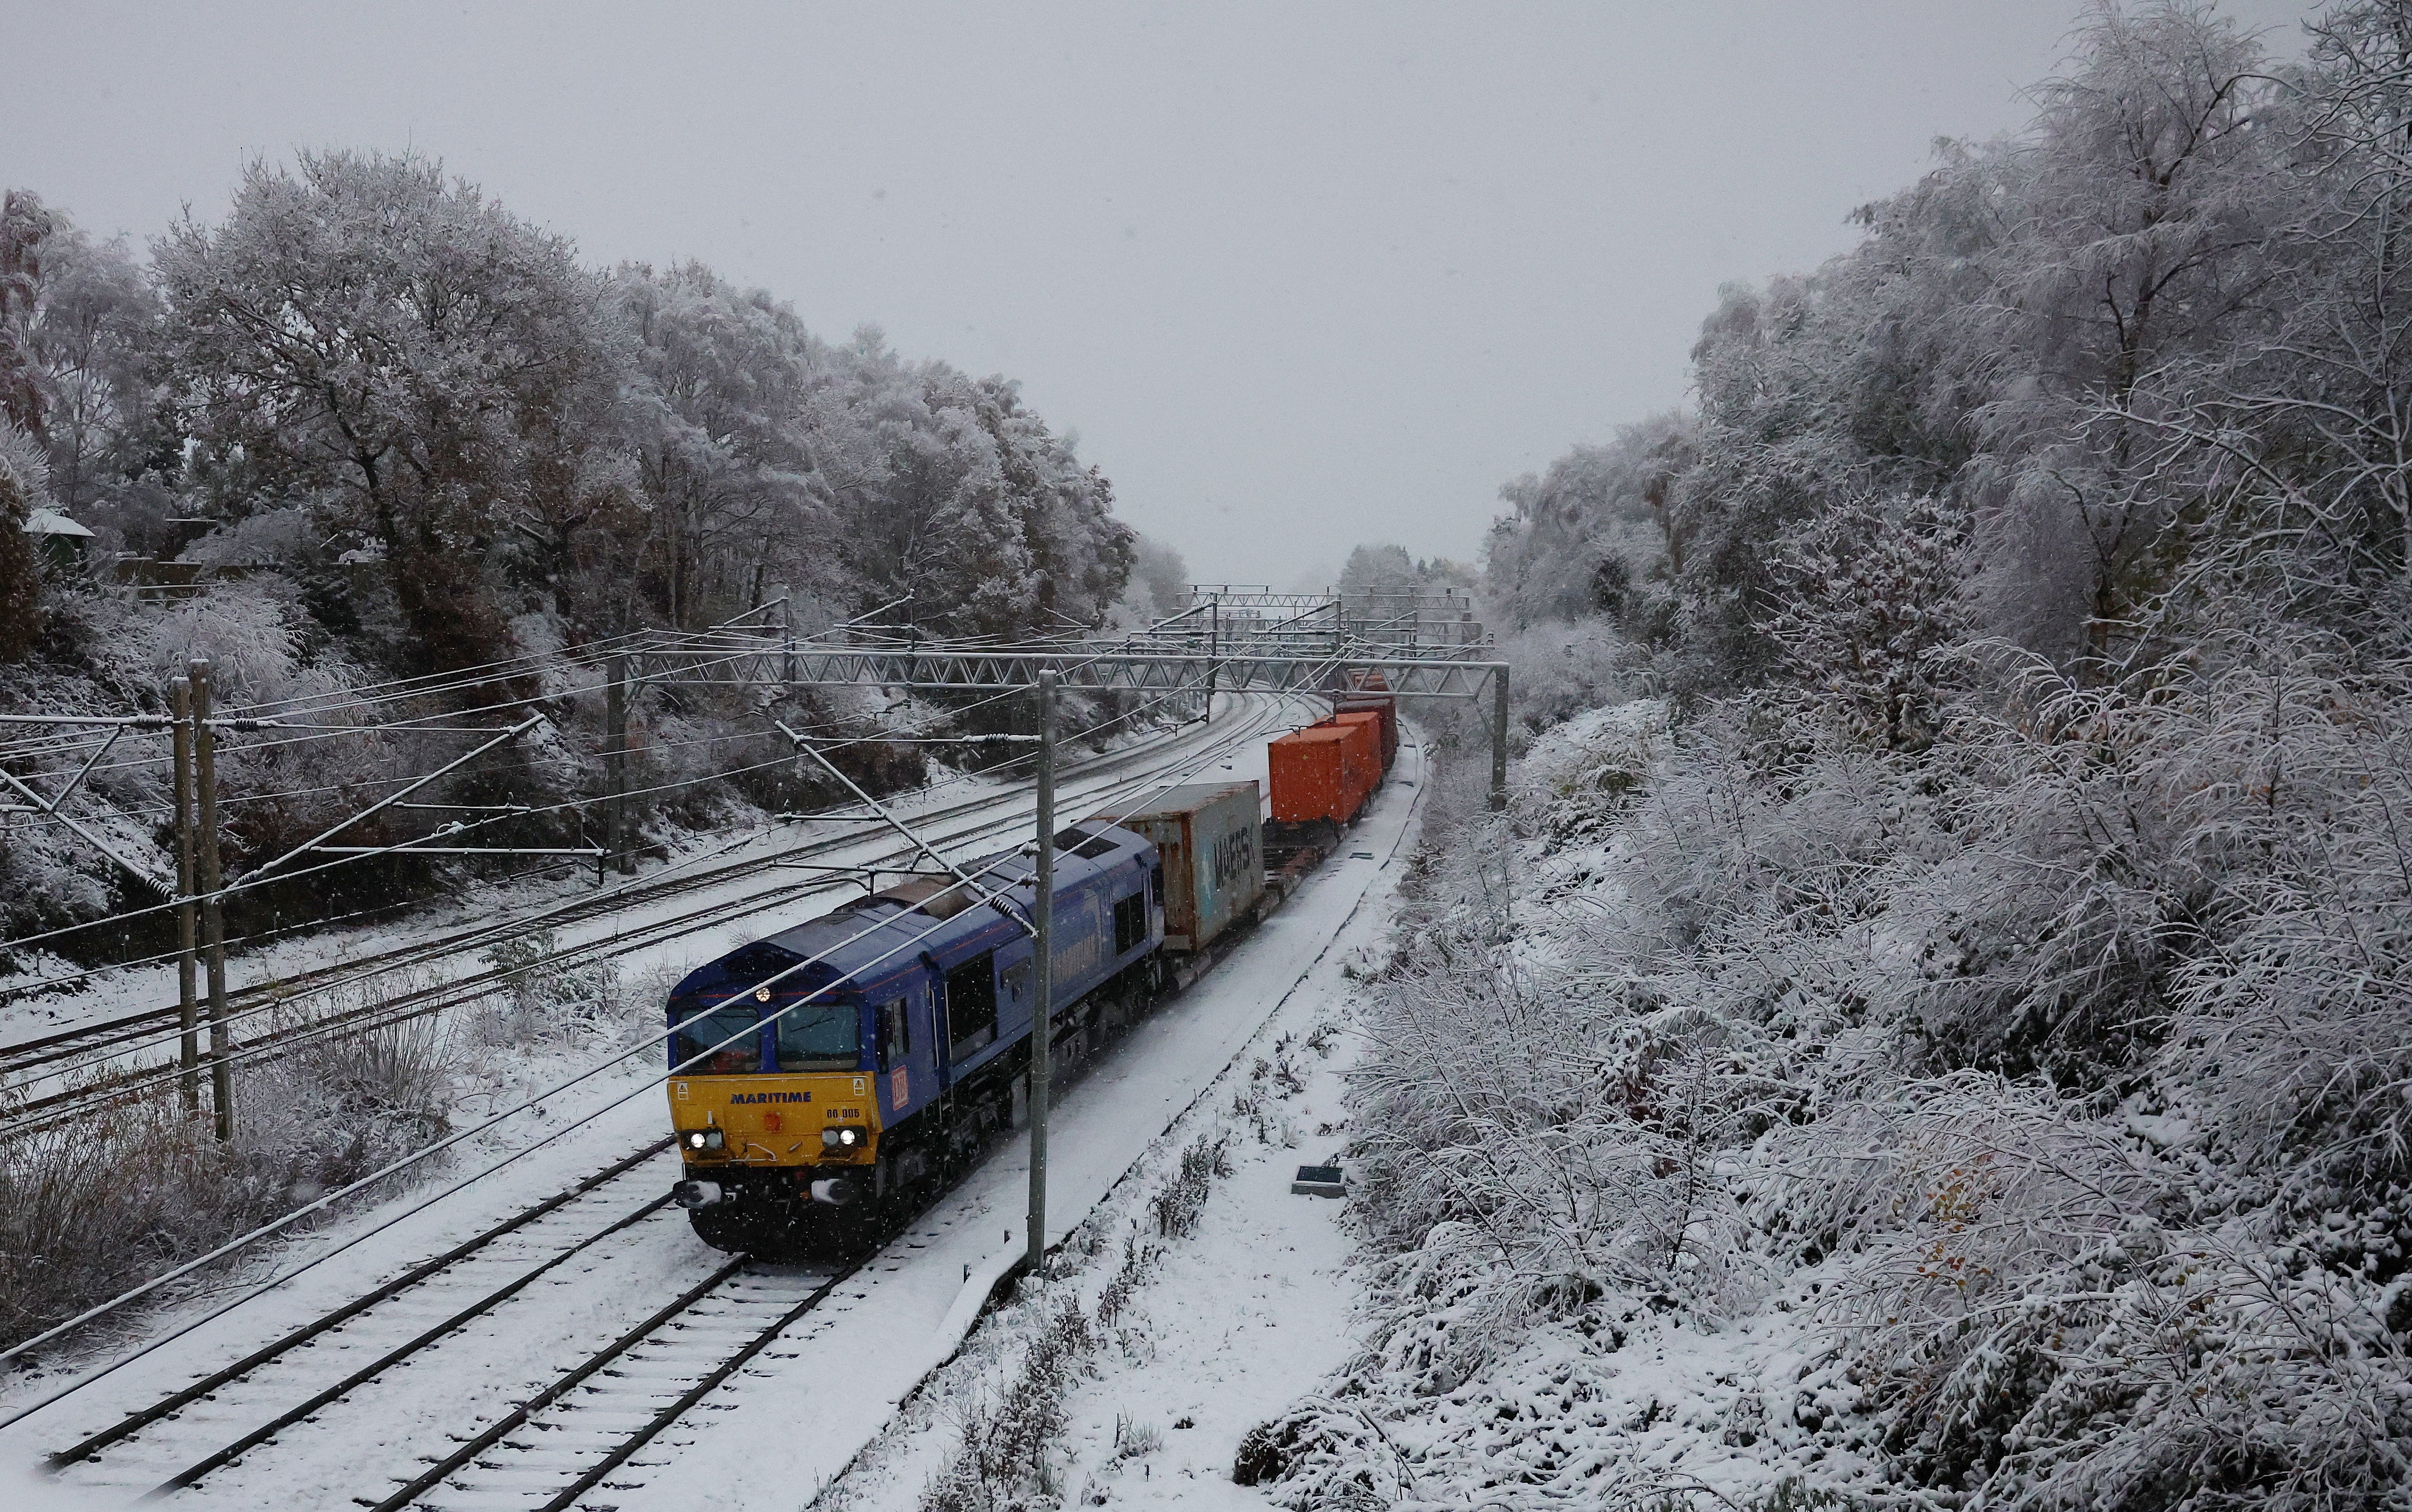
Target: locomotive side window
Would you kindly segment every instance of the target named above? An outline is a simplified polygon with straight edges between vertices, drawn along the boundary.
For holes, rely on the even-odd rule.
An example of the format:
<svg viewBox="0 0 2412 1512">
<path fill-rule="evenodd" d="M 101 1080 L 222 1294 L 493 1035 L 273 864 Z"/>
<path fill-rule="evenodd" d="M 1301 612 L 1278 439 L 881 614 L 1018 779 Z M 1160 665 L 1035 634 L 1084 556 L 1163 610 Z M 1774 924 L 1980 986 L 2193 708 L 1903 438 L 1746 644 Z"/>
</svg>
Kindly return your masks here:
<svg viewBox="0 0 2412 1512">
<path fill-rule="evenodd" d="M 816 1001 L 791 1008 L 776 1020 L 776 1049 L 778 1068 L 783 1071 L 851 1070 L 858 1066 L 860 1046 L 860 1009 L 853 1004 Z"/>
<path fill-rule="evenodd" d="M 1128 952 L 1146 941 L 1148 932 L 1145 891 L 1141 889 L 1117 900 L 1113 905 L 1114 953 L 1118 956 Z"/>
<path fill-rule="evenodd" d="M 993 952 L 985 953 L 946 974 L 946 996 L 951 1057 L 959 1061 L 994 1041 L 996 1022 L 996 987 Z"/>
<path fill-rule="evenodd" d="M 911 1052 L 910 1023 L 904 1000 L 900 998 L 878 1006 L 875 1011 L 879 1069 L 885 1070 L 895 1064 L 903 1064 Z"/>
</svg>

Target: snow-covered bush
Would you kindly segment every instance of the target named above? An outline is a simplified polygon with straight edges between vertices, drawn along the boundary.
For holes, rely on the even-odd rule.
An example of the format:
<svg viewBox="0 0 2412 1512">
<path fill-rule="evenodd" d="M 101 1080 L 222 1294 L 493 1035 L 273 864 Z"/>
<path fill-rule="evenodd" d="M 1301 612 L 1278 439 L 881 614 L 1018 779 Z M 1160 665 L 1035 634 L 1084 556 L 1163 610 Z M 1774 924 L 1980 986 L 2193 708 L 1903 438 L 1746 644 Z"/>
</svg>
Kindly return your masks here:
<svg viewBox="0 0 2412 1512">
<path fill-rule="evenodd" d="M 563 961 L 557 933 L 550 929 L 534 929 L 495 943 L 484 952 L 484 961 L 497 977 L 497 989 L 476 1028 L 479 1037 L 496 1045 L 564 1047 L 599 1032 L 610 1036 L 624 1028 L 631 1005 L 617 965 L 608 960 Z M 636 1005 L 639 1014 L 662 1001 L 656 994 L 649 1004 Z"/>
<path fill-rule="evenodd" d="M 1401 1492 L 1400 1470 L 1490 1495 L 1510 1457 L 1473 1413 L 1566 1350 L 1606 1370 L 1643 1336 L 1662 1354 L 1710 1350 L 1722 1331 L 1772 1328 L 1802 1352 L 1801 1399 L 1715 1442 L 1770 1487 L 1787 1475 L 1857 1495 L 1870 1484 L 2051 1506 L 2381 1506 L 2412 1464 L 2412 1229 L 2405 1216 L 2408 1003 L 2404 994 L 2412 656 L 2296 624 L 2258 622 L 2134 677 L 2081 681 L 1983 645 L 1964 654 L 1996 669 L 1984 699 L 1958 693 L 1933 745 L 1904 753 L 1850 708 L 1738 701 L 1662 728 L 1651 705 L 1577 719 L 1521 762 L 1508 824 L 1462 818 L 1430 837 L 1409 925 L 1363 1025 L 1371 1048 L 1355 1079 L 1372 1320 L 1365 1353 L 1332 1387 L 1345 1413 L 1308 1403 L 1275 1426 L 1283 1497 Z M 1602 1454 L 1636 1477 L 1665 1465 L 1632 1444 Z M 1573 1407 L 1530 1431 L 1580 1439 Z"/>
<path fill-rule="evenodd" d="M 419 1019 L 302 1045 L 277 1058 L 239 1063 L 234 1079 L 237 1138 L 218 1142 L 208 1112 L 189 1116 L 173 1089 L 103 1103 L 72 1123 L 0 1143 L 0 1345 L 15 1343 L 432 1141 L 446 1128 L 454 1064 L 447 1034 L 434 1020 Z M 375 1000 L 357 995 L 347 1006 L 371 1009 Z M 271 1027 L 290 1030 L 295 1023 L 280 1017 Z"/>
</svg>

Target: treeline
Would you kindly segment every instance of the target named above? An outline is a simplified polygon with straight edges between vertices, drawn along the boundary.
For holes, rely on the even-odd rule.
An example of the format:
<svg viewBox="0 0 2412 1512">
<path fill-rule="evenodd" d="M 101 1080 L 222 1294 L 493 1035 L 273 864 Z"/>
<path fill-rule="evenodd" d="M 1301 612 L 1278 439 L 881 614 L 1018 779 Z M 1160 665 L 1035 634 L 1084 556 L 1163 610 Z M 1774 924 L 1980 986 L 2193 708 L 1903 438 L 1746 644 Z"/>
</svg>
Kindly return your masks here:
<svg viewBox="0 0 2412 1512">
<path fill-rule="evenodd" d="M 897 357 L 872 330 L 831 345 L 768 293 L 737 289 L 705 267 L 588 269 L 566 240 L 529 225 L 424 158 L 331 151 L 250 168 L 222 221 L 183 220 L 140 261 L 120 242 L 93 240 L 25 191 L 8 194 L 0 257 L 0 406 L 47 460 L 49 495 L 113 548 L 174 556 L 204 524 L 207 558 L 289 569 L 316 624 L 394 671 L 437 671 L 494 660 L 512 649 L 508 619 L 535 608 L 558 615 L 569 640 L 651 624 L 704 625 L 758 604 L 773 585 L 851 614 L 906 595 L 932 633 L 1000 635 L 1099 623 L 1130 570 L 1132 536 L 1111 517 L 1110 485 L 1021 404 L 1012 383 Z M 383 563 L 373 576 L 332 571 L 346 551 Z"/>
<path fill-rule="evenodd" d="M 2302 62 L 2274 62 L 2227 19 L 2186 4 L 2094 8 L 2020 135 L 1946 147 L 1933 173 L 1860 213 L 1860 244 L 1813 273 L 1726 291 L 1693 349 L 1696 401 L 1511 484 L 1486 559 L 1490 617 L 1511 633 L 1530 739 L 1510 827 L 1463 826 L 1434 848 L 1418 916 L 1375 1004 L 1359 1098 L 1378 1312 L 1366 1359 L 1286 1421 L 1292 1504 L 1559 1505 L 1569 1496 L 1802 1505 L 2383 1508 L 2412 1480 L 2412 7 L 2358 0 L 2321 12 Z"/>
<path fill-rule="evenodd" d="M 29 191 L 9 190 L 0 220 L 0 705 L 13 712 L 156 712 L 168 675 L 197 651 L 218 660 L 222 701 L 316 696 L 417 676 L 492 703 L 457 678 L 515 659 L 557 727 L 595 725 L 601 712 L 537 673 L 587 643 L 649 627 L 700 628 L 785 599 L 785 619 L 803 634 L 904 599 L 882 622 L 929 635 L 1013 638 L 1086 630 L 1108 621 L 1138 560 L 1106 478 L 1022 404 L 1013 383 L 895 354 L 873 329 L 829 342 L 771 294 L 737 288 L 704 266 L 590 268 L 566 238 L 531 225 L 425 158 L 332 150 L 252 165 L 220 217 L 185 216 L 140 257 L 122 241 L 94 238 Z M 398 739 L 232 760 L 236 862 L 326 824 L 443 752 L 440 742 Z M 651 789 L 725 766 L 750 769 L 748 797 L 772 806 L 811 796 L 735 732 L 769 730 L 761 710 L 719 707 L 711 691 L 650 700 L 635 713 Z M 0 861 L 13 888 L 0 933 L 85 917 L 132 900 L 111 869 L 37 824 Z M 586 727 L 566 746 L 487 763 L 477 800 L 559 805 L 600 782 L 570 758 L 600 737 Z M 157 784 L 111 765 L 77 800 L 162 865 Z M 36 508 L 61 512 L 93 533 L 84 567 L 20 529 Z M 910 749 L 854 746 L 846 759 L 875 785 L 910 779 L 924 764 Z M 103 589 L 119 573 L 189 593 L 166 603 Z M 848 712 L 816 702 L 787 711 L 810 722 Z M 172 566 L 118 568 L 120 554 Z M 370 893 L 415 885 L 393 873 Z M 577 832 L 573 815 L 539 838 Z"/>
</svg>

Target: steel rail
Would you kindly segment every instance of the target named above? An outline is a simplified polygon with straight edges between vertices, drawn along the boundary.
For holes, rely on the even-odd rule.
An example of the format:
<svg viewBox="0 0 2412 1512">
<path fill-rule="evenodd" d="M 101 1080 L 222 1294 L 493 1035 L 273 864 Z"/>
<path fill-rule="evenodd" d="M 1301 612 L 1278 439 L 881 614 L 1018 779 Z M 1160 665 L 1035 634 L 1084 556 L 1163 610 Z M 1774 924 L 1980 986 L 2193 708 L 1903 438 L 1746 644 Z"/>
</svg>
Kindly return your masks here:
<svg viewBox="0 0 2412 1512">
<path fill-rule="evenodd" d="M 375 1505 L 373 1512 L 399 1512 L 587 1380 L 655 1333 L 753 1263 L 748 1256 L 739 1255 L 715 1270 L 710 1276 L 524 1401 L 437 1463 Z M 849 1266 L 832 1275 L 781 1320 L 772 1337 L 853 1275 L 859 1267 Z M 660 1427 L 649 1425 L 648 1440 Z"/>
<path fill-rule="evenodd" d="M 667 1136 L 546 1200 L 523 1211 L 424 1262 L 349 1303 L 276 1339 L 231 1365 L 206 1375 L 159 1402 L 68 1447 L 46 1457 L 46 1466 L 54 1473 L 84 1460 L 331 1330 L 509 1235 L 620 1177 L 670 1147 L 672 1139 Z"/>
<path fill-rule="evenodd" d="M 657 1199 L 595 1234 L 581 1240 L 435 1326 L 154 1489 L 153 1496 L 188 1486 L 361 1386 L 393 1365 L 439 1342 L 575 1255 L 660 1210 L 667 1199 Z M 646 1421 L 625 1434 L 569 1485 L 543 1504 L 545 1512 L 564 1512 L 730 1378 L 860 1270 L 860 1262 L 820 1278 L 810 1293 L 783 1309 Z M 517 1407 L 447 1460 L 378 1505 L 378 1512 L 407 1505 L 619 1358 L 646 1342 L 743 1270 L 747 1257 L 740 1257 Z M 243 1365 L 253 1368 L 383 1300 L 476 1248 L 627 1170 L 668 1146 L 666 1138 L 513 1220 L 257 1354 Z M 125 1425 L 51 1458 L 54 1467 L 80 1458 L 231 1380 L 241 1367 L 199 1384 Z M 1213 760 L 1213 749 L 1186 757 Z M 584 1460 L 591 1448 L 568 1451 Z"/>
<path fill-rule="evenodd" d="M 234 1017 L 248 1017 L 283 1003 L 328 992 L 380 975 L 458 954 L 533 928 L 547 928 L 652 904 L 691 891 L 794 864 L 796 859 L 860 844 L 855 837 L 830 837 L 707 871 L 637 884 L 607 894 L 572 899 L 518 918 L 484 925 L 271 981 L 255 982 L 236 991 L 238 1000 L 265 1000 L 240 1009 Z M 177 1009 L 162 1006 L 0 1049 L 0 1073 L 20 1071 L 141 1041 L 148 1033 L 177 1017 Z M 934 811 L 919 818 L 942 821 L 995 807 L 1001 799 L 993 793 Z M 1158 753 L 1118 753 L 1081 764 L 1074 775 L 1091 777 Z M 950 842 L 978 838 L 985 825 L 942 837 Z M 10 1110 L 18 1115 L 56 1101 L 56 1096 Z M 853 815 L 804 815 L 802 819 L 854 819 Z M 486 973 L 482 978 L 490 983 L 507 974 Z"/>
<path fill-rule="evenodd" d="M 579 921 L 753 874 L 784 862 L 860 843 L 832 836 L 707 871 L 644 880 L 600 894 L 570 899 L 500 923 L 485 924 L 269 981 L 255 982 L 234 990 L 233 997 L 289 1001 L 390 971 L 459 953 L 516 932 Z M 176 1019 L 177 1008 L 164 1006 L 0 1047 L 0 1075 L 49 1064 L 140 1038 L 142 1029 Z M 916 816 L 921 822 L 943 821 L 996 805 L 1001 796 L 987 794 Z M 1067 773 L 1078 778 L 1104 771 L 1155 752 L 1116 753 L 1083 763 Z M 877 816 L 833 813 L 792 815 L 801 822 L 880 822 Z"/>
<path fill-rule="evenodd" d="M 853 843 L 832 838 L 676 878 L 661 877 L 626 884 L 604 893 L 571 899 L 498 924 L 478 926 L 268 982 L 256 982 L 236 990 L 233 997 L 288 1001 L 429 960 L 455 954 L 514 931 L 583 919 L 746 875 L 795 858 L 809 856 Z M 140 1039 L 142 1028 L 176 1018 L 177 1008 L 161 1006 L 0 1047 L 0 1075 Z M 998 803 L 1000 795 L 987 794 L 917 816 L 926 822 L 957 817 Z M 1110 754 L 1081 764 L 1067 774 L 1086 777 L 1155 753 L 1144 751 Z M 858 816 L 833 813 L 791 816 L 804 821 L 875 820 L 875 815 Z M 239 1010 L 237 1018 L 259 1011 L 255 1007 Z M 97 1035 L 89 1045 L 72 1043 Z"/>
<path fill-rule="evenodd" d="M 421 1353 L 522 1292 L 537 1280 L 581 1254 L 670 1206 L 673 1198 L 666 1193 L 650 1199 L 604 1228 L 571 1244 L 359 1369 L 341 1381 L 324 1388 L 183 1470 L 145 1494 L 153 1499 L 192 1485 L 361 1387 L 391 1368 Z"/>
<path fill-rule="evenodd" d="M 578 1500 L 684 1415 L 820 1303 L 860 1268 L 858 1264 L 828 1278 L 823 1284 L 764 1328 L 672 1402 L 658 1411 L 651 1420 L 625 1437 L 599 1462 L 542 1505 L 538 1512 L 566 1512 Z"/>
</svg>

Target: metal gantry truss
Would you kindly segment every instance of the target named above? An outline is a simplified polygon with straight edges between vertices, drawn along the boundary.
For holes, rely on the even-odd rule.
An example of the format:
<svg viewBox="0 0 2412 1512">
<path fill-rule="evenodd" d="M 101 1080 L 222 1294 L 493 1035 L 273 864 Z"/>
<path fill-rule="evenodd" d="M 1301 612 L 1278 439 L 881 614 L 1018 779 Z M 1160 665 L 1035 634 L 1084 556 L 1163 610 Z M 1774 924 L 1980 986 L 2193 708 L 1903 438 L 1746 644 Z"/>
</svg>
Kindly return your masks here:
<svg viewBox="0 0 2412 1512">
<path fill-rule="evenodd" d="M 1491 648 L 1463 595 L 1401 595 L 1419 603 L 1375 599 L 1388 617 L 1375 621 L 1349 614 L 1337 595 L 1284 595 L 1213 584 L 1194 589 L 1191 606 L 1163 621 L 1116 639 L 1007 645 L 911 640 L 882 632 L 875 643 L 800 642 L 775 626 L 728 625 L 702 632 L 659 635 L 630 653 L 634 676 L 645 682 L 738 684 L 790 688 L 874 685 L 890 691 L 1009 692 L 1037 689 L 1041 672 L 1052 672 L 1061 691 L 1157 694 L 1241 692 L 1324 695 L 1374 686 L 1405 699 L 1492 699 L 1492 806 L 1505 804 L 1508 667 L 1484 655 Z"/>
</svg>

